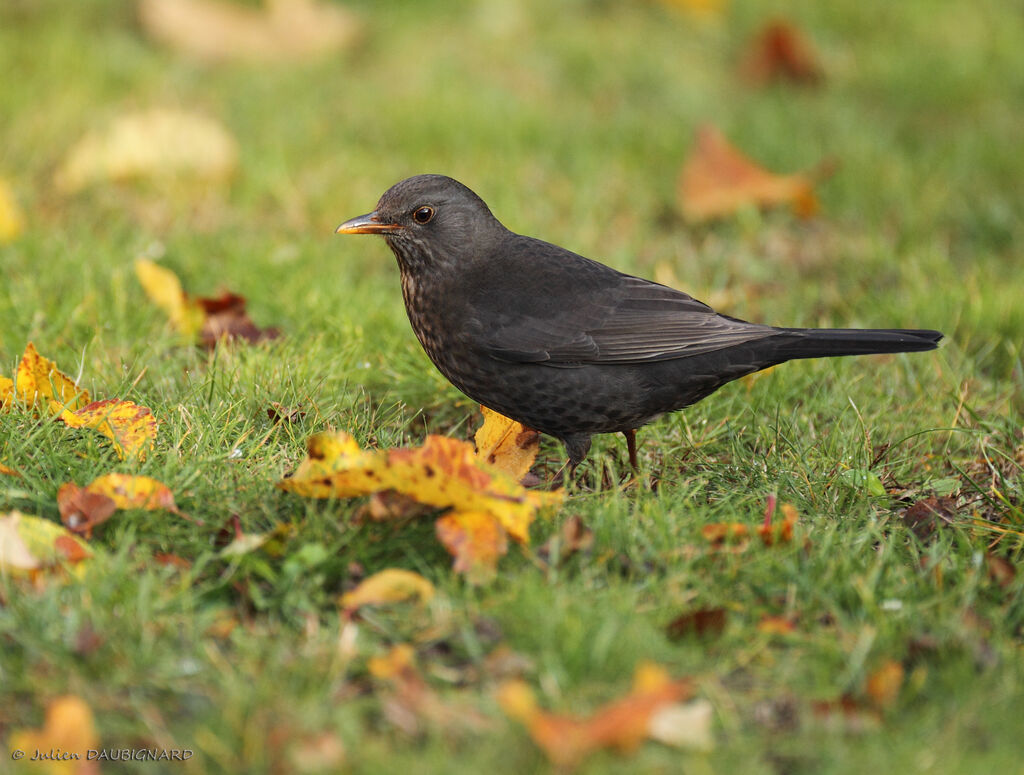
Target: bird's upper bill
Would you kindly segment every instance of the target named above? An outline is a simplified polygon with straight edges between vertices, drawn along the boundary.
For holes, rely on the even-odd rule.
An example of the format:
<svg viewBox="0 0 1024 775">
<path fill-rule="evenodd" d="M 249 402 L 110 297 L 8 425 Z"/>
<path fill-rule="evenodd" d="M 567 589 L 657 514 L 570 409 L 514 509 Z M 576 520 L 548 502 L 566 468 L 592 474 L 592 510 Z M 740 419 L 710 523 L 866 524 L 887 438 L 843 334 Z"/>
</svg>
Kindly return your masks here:
<svg viewBox="0 0 1024 775">
<path fill-rule="evenodd" d="M 375 210 L 370 213 L 350 219 L 337 227 L 336 233 L 343 234 L 384 234 L 401 229 L 401 225 L 390 222 L 385 218 L 381 218 Z"/>
</svg>

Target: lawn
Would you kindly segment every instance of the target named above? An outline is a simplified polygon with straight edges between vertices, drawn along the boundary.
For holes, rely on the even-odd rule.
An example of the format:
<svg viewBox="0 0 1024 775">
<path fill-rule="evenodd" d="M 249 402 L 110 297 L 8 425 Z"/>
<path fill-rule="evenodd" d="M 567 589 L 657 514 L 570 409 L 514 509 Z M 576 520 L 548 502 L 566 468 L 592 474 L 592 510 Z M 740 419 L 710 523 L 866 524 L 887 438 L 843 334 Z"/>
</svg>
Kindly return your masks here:
<svg viewBox="0 0 1024 775">
<path fill-rule="evenodd" d="M 595 751 L 577 772 L 866 773 L 1022 772 L 1024 594 L 1024 255 L 1024 28 L 1020 3 L 735 1 L 701 14 L 684 2 L 351 2 L 362 31 L 340 51 L 298 62 L 203 63 L 150 39 L 127 0 L 8 0 L 0 6 L 0 174 L 24 213 L 24 230 L 0 248 L 0 376 L 12 377 L 28 341 L 95 396 L 123 398 L 152 409 L 160 432 L 146 461 L 120 460 L 105 438 L 21 411 L 0 412 L 0 460 L 20 476 L 0 475 L 0 518 L 14 509 L 59 524 L 57 488 L 112 472 L 143 474 L 165 482 L 190 520 L 163 511 L 121 510 L 93 532 L 88 574 L 0 575 L 0 772 L 31 772 L 28 762 L 7 763 L 12 738 L 41 725 L 57 697 L 79 697 L 93 712 L 100 749 L 191 749 L 188 762 L 102 762 L 102 772 L 267 773 L 323 772 L 526 773 L 557 769 L 497 700 L 503 681 L 524 680 L 548 711 L 585 716 L 627 693 L 637 664 L 655 662 L 711 704 L 714 747 L 707 751 L 646 742 L 633 751 Z M 344 429 L 364 447 L 420 446 L 429 432 L 467 440 L 480 422 L 479 408 L 438 375 L 408 328 L 394 258 L 378 238 L 334 236 L 339 222 L 370 210 L 391 183 L 420 172 L 443 172 L 474 188 L 508 227 L 681 289 L 736 317 L 783 326 L 939 328 L 947 336 L 937 352 L 796 362 L 726 387 L 707 400 L 640 430 L 641 481 L 631 481 L 622 437 L 600 436 L 561 507 L 533 523 L 529 547 L 512 546 L 490 582 L 473 585 L 456 572 L 430 521 L 357 521 L 362 499 L 309 500 L 274 488 L 302 459 L 312 433 Z M 148 178 L 61 191 L 54 177 L 73 145 L 126 113 L 154 108 L 191 110 L 221 123 L 238 143 L 237 171 L 225 182 Z M 817 184 L 820 213 L 803 220 L 784 207 L 695 224 L 681 217 L 676 182 L 699 124 L 714 123 L 742 152 L 774 172 L 835 169 Z M 256 324 L 280 328 L 278 340 L 205 349 L 186 342 L 142 292 L 133 267 L 139 256 L 158 260 L 194 294 L 241 293 Z M 818 86 L 747 84 L 736 69 L 753 34 L 781 15 L 806 33 L 824 72 Z M 383 568 L 408 568 L 434 583 L 433 599 L 343 612 L 339 596 Z M 709 542 L 704 529 L 719 522 L 758 526 L 772 494 L 799 514 L 792 542 Z M 418 695 L 371 666 L 401 643 L 413 646 Z M 949 497 L 948 517 L 911 530 L 905 510 L 930 496 Z M 222 551 L 233 520 L 246 535 L 273 533 L 265 545 L 235 557 Z M 557 538 L 577 518 L 593 533 L 593 544 L 562 555 Z M 561 445 L 545 439 L 536 471 L 549 478 L 562 463 Z M 267 415 L 272 401 L 303 412 L 288 423 Z"/>
</svg>

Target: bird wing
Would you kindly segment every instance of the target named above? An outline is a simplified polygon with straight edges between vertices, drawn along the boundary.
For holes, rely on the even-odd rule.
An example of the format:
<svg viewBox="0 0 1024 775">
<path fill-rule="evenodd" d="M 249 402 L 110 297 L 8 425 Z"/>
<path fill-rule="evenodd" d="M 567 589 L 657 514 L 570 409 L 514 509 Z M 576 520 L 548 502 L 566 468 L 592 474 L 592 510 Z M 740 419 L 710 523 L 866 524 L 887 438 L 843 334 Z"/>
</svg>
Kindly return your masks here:
<svg viewBox="0 0 1024 775">
<path fill-rule="evenodd" d="M 749 323 L 718 314 L 707 305 L 675 289 L 614 271 L 583 258 L 590 266 L 575 276 L 579 280 L 566 289 L 565 283 L 535 284 L 534 298 L 510 300 L 526 307 L 499 316 L 486 339 L 486 348 L 493 357 L 514 362 L 533 362 L 562 367 L 573 367 L 591 364 L 628 364 L 669 360 L 717 350 L 777 333 L 774 328 Z"/>
</svg>

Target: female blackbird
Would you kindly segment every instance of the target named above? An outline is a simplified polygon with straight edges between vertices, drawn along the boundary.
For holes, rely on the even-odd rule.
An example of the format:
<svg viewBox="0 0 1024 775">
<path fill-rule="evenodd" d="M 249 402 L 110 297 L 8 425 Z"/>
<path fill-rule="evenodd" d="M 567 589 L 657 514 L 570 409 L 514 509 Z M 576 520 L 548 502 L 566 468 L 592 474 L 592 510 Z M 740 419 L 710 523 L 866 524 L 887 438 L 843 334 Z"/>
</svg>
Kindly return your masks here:
<svg viewBox="0 0 1024 775">
<path fill-rule="evenodd" d="M 664 413 L 686 407 L 742 376 L 791 359 L 932 350 L 943 336 L 934 330 L 776 328 L 724 316 L 679 290 L 622 273 L 553 244 L 511 232 L 502 225 L 474 192 L 455 180 L 441 175 L 420 175 L 399 182 L 384 193 L 373 212 L 347 221 L 337 228 L 339 234 L 381 234 L 397 258 L 406 309 L 415 334 L 434 364 L 457 388 L 476 401 L 527 426 L 562 440 L 573 468 L 586 456 L 593 433 L 622 432 L 627 436 L 631 464 L 636 468 L 635 429 Z"/>
</svg>

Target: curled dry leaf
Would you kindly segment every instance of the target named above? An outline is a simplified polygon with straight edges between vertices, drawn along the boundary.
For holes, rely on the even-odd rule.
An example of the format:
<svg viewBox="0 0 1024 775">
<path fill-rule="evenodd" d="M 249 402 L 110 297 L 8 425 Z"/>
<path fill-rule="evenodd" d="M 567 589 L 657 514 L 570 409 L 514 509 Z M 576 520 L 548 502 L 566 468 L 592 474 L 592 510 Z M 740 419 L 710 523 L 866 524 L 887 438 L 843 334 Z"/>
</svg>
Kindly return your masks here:
<svg viewBox="0 0 1024 775">
<path fill-rule="evenodd" d="M 498 692 L 498 701 L 505 713 L 525 725 L 534 741 L 554 764 L 561 767 L 575 767 L 589 754 L 602 748 L 613 748 L 626 752 L 634 750 L 648 737 L 652 736 L 652 722 L 660 712 L 688 698 L 692 692 L 691 684 L 685 680 L 672 680 L 661 667 L 647 663 L 637 667 L 632 691 L 621 699 L 610 702 L 585 719 L 546 713 L 539 708 L 532 690 L 523 681 L 510 681 L 501 685 Z M 659 726 L 657 730 L 660 736 L 665 731 Z"/>
<path fill-rule="evenodd" d="M 200 343 L 210 350 L 222 339 L 241 339 L 251 343 L 275 339 L 280 336 L 280 330 L 273 327 L 261 329 L 251 320 L 246 310 L 246 298 L 240 295 L 225 291 L 219 297 L 197 297 L 195 301 L 205 315 L 200 332 Z"/>
<path fill-rule="evenodd" d="M 11 242 L 19 236 L 24 229 L 24 215 L 7 183 L 0 177 L 0 244 Z"/>
<path fill-rule="evenodd" d="M 69 563 L 78 568 L 83 567 L 82 561 L 92 555 L 85 543 L 61 526 L 47 520 L 13 511 L 0 517 L 0 574 L 23 575 L 33 575 L 57 567 L 62 563 Z"/>
<path fill-rule="evenodd" d="M 775 20 L 764 26 L 750 42 L 740 65 L 740 73 L 747 80 L 760 86 L 775 80 L 784 80 L 807 85 L 817 84 L 821 81 L 823 73 L 816 53 L 804 35 L 792 24 L 783 20 Z"/>
<path fill-rule="evenodd" d="M 678 189 L 682 212 L 689 221 L 702 221 L 728 216 L 746 207 L 770 207 L 788 203 L 799 216 L 808 217 L 818 212 L 818 203 L 810 176 L 800 174 L 778 175 L 766 171 L 749 160 L 730 144 L 718 129 L 709 124 L 697 128 L 694 147 L 680 174 Z"/>
<path fill-rule="evenodd" d="M 90 491 L 69 482 L 60 487 L 57 494 L 57 502 L 63 524 L 72 532 L 83 534 L 91 539 L 93 528 L 109 519 L 117 509 L 117 505 L 111 498 L 104 494 Z"/>
<path fill-rule="evenodd" d="M 902 521 L 919 539 L 924 540 L 929 539 L 938 528 L 953 524 L 957 515 L 957 499 L 953 497 L 939 497 L 931 496 L 917 501 L 903 512 Z"/>
<path fill-rule="evenodd" d="M 65 759 L 55 759 L 42 763 L 48 768 L 43 771 L 58 775 L 97 775 L 100 771 L 97 760 L 88 758 L 88 751 L 98 749 L 99 739 L 93 715 L 87 703 L 77 696 L 68 695 L 55 698 L 47 707 L 42 729 L 22 729 L 13 731 L 8 742 L 10 750 L 19 750 L 25 752 L 59 752 L 69 756 Z"/>
<path fill-rule="evenodd" d="M 265 410 L 269 420 L 274 423 L 287 423 L 292 424 L 301 421 L 305 416 L 306 412 L 299 408 L 290 408 L 283 405 L 278 402 L 271 402 L 269 407 Z"/>
<path fill-rule="evenodd" d="M 478 457 L 506 474 L 519 482 L 527 474 L 539 451 L 540 439 L 539 433 L 486 407 L 480 406 L 485 422 L 476 432 L 474 438 Z"/>
<path fill-rule="evenodd" d="M 353 13 L 336 5 L 310 0 L 267 0 L 265 10 L 248 9 L 237 4 L 215 0 L 140 0 L 139 10 L 142 26 L 150 36 L 176 50 L 206 61 L 216 62 L 237 60 L 252 62 L 300 60 L 323 55 L 347 46 L 357 37 L 362 25 Z"/>
<path fill-rule="evenodd" d="M 404 601 L 415 598 L 422 602 L 428 602 L 434 595 L 434 587 L 430 581 L 415 572 L 402 569 L 390 568 L 376 573 L 362 581 L 355 589 L 343 595 L 340 601 L 344 609 L 351 611 L 366 605 L 379 605 Z"/>
<path fill-rule="evenodd" d="M 146 178 L 184 178 L 207 182 L 228 180 L 237 166 L 238 150 L 236 141 L 221 124 L 204 116 L 176 109 L 155 108 L 145 111 L 125 114 L 117 118 L 103 131 L 88 134 L 72 148 L 56 172 L 55 185 L 64 193 L 74 193 L 100 182 L 112 181 L 117 182 Z"/>
</svg>

